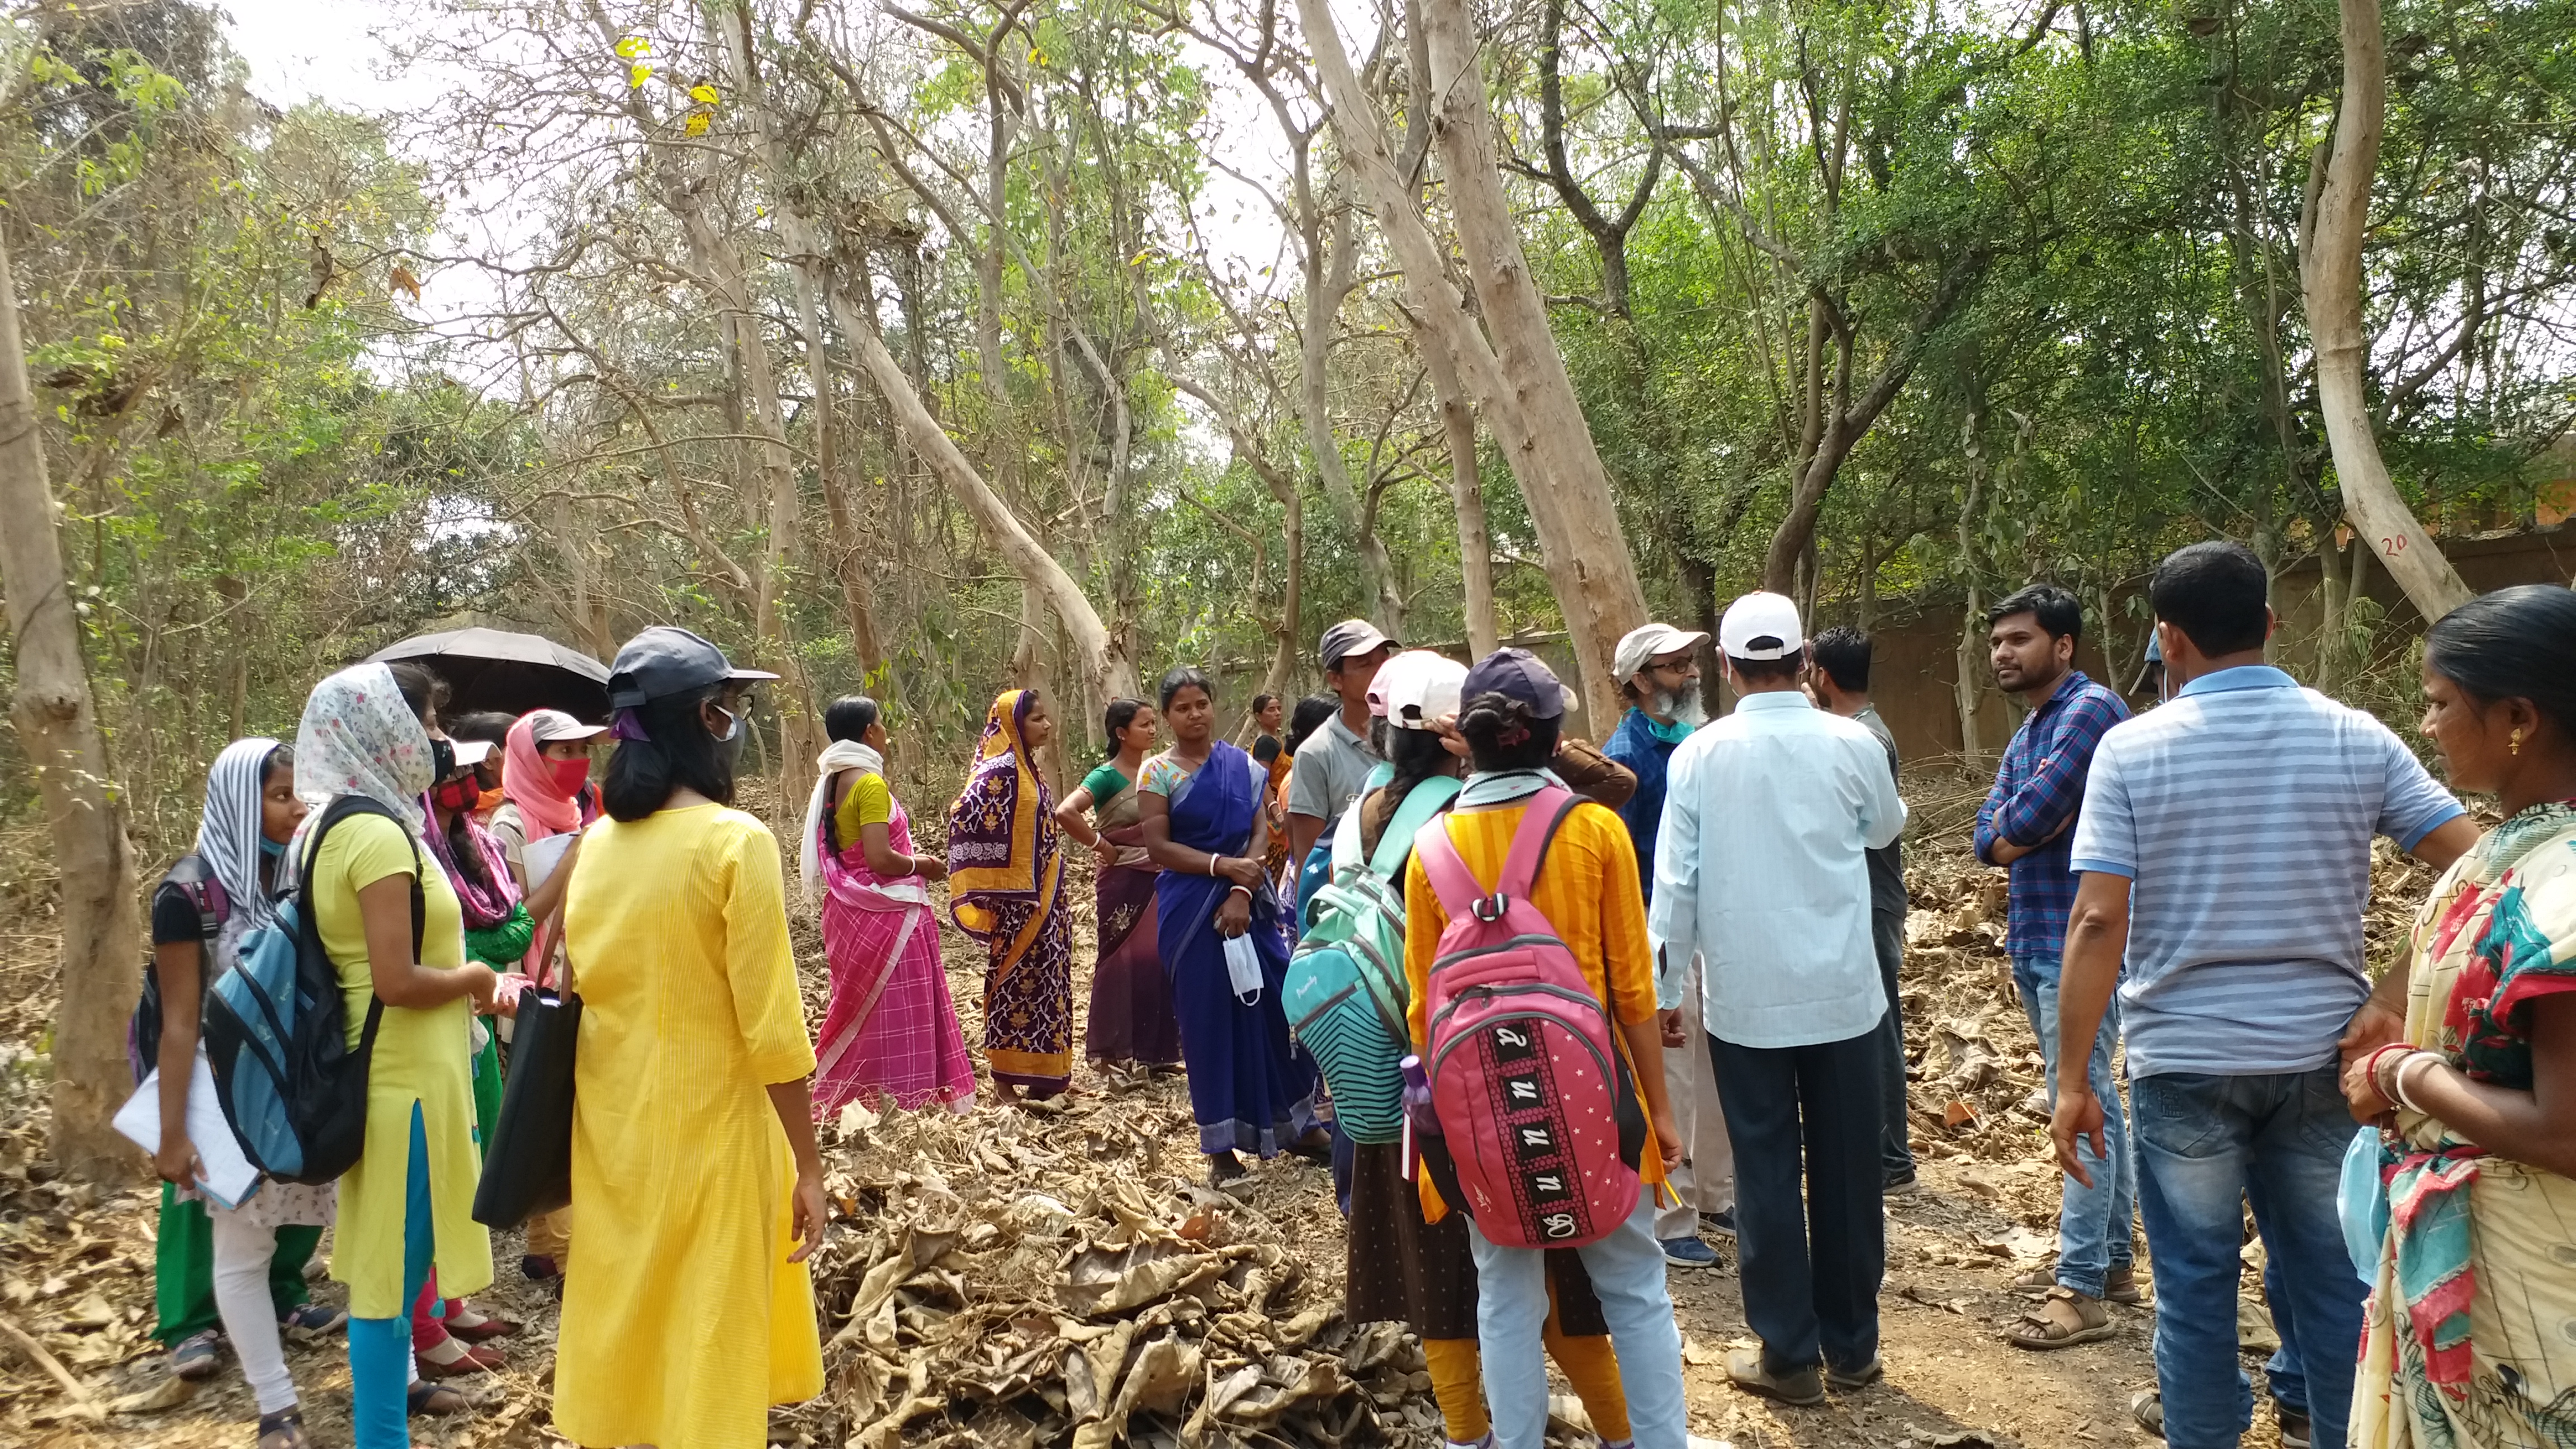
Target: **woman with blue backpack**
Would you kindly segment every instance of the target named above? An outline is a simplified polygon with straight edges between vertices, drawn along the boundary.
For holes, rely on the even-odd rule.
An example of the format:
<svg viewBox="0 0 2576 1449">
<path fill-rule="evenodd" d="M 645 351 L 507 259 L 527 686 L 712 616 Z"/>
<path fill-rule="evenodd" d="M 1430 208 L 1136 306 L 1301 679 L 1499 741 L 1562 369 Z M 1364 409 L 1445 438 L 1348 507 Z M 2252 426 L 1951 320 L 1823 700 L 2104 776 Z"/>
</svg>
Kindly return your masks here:
<svg viewBox="0 0 2576 1449">
<path fill-rule="evenodd" d="M 294 751 L 272 738 L 235 740 L 212 763 L 196 849 L 174 866 L 152 896 L 152 989 L 136 1018 L 136 1062 L 158 1068 L 161 1139 L 153 1160 L 164 1185 L 156 1252 L 156 1295 L 176 1375 L 191 1380 L 209 1377 L 217 1366 L 216 1320 L 231 1340 L 259 1409 L 259 1449 L 295 1449 L 304 1443 L 298 1395 L 282 1353 L 281 1331 L 311 1337 L 339 1327 L 346 1315 L 309 1301 L 302 1271 L 333 1215 L 332 1188 L 268 1182 L 228 1209 L 198 1188 L 202 1167 L 187 1126 L 193 1076 L 204 1051 L 199 1024 L 203 987 L 231 964 L 246 933 L 275 919 L 271 893 L 285 845 L 307 812 L 294 793 Z"/>
<path fill-rule="evenodd" d="M 1479 1371 L 1477 1283 L 1463 1216 L 1426 1223 L 1403 1136 L 1401 1057 L 1407 1055 L 1403 879 L 1415 833 L 1449 809 L 1459 792 L 1466 748 L 1454 724 L 1466 667 L 1419 649 L 1389 659 L 1371 686 L 1372 743 L 1384 759 L 1355 808 L 1334 828 L 1332 881 L 1317 896 L 1313 924 L 1286 977 L 1288 1010 L 1298 1041 L 1316 1056 L 1332 1092 L 1341 1128 L 1354 1140 L 1346 1250 L 1346 1318 L 1353 1322 L 1404 1321 L 1419 1335 L 1449 1445 L 1476 1446 L 1492 1431 Z M 1606 1445 L 1628 1440 L 1629 1424 L 1615 1356 L 1588 1277 L 1575 1254 L 1551 1255 L 1546 1343 Z"/>
<path fill-rule="evenodd" d="M 469 1012 L 494 1009 L 498 977 L 488 966 L 465 959 L 464 919 L 456 892 L 429 852 L 423 796 L 454 771 L 452 747 L 436 725 L 444 683 L 417 665 L 366 663 L 325 678 L 309 697 L 297 737 L 297 791 L 315 810 L 288 848 L 321 945 L 340 982 L 348 1048 L 365 1054 L 365 1144 L 341 1180 L 332 1276 L 349 1286 L 353 1440 L 358 1449 L 397 1449 L 408 1444 L 407 1415 L 446 1409 L 458 1396 L 412 1379 L 410 1308 L 434 1268 L 447 1291 L 462 1295 L 490 1285 L 492 1269 L 488 1232 L 470 1216 L 479 1171 L 467 1039 Z"/>
<path fill-rule="evenodd" d="M 1157 948 L 1171 985 L 1200 1143 L 1215 1184 L 1244 1175 L 1237 1151 L 1268 1158 L 1286 1150 L 1319 1162 L 1330 1161 L 1329 1139 L 1315 1118 L 1315 1065 L 1290 1043 L 1280 993 L 1289 954 L 1285 912 L 1262 861 L 1272 827 L 1266 806 L 1268 774 L 1241 749 L 1215 737 L 1213 688 L 1201 671 L 1183 666 L 1166 673 L 1159 690 L 1161 712 L 1173 731 L 1172 749 L 1146 762 L 1138 791 L 1144 848 L 1162 871 L 1156 885 Z"/>
</svg>

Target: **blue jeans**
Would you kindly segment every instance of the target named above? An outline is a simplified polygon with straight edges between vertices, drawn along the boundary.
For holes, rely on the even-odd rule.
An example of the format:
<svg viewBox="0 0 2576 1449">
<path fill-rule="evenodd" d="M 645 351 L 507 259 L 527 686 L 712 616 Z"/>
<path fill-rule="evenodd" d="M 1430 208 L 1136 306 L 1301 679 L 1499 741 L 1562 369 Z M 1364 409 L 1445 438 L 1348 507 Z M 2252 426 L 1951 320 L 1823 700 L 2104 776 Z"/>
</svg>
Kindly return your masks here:
<svg viewBox="0 0 2576 1449">
<path fill-rule="evenodd" d="M 2093 1182 L 2088 1188 L 2068 1174 L 2061 1180 L 2060 1238 L 2056 1282 L 2074 1291 L 2096 1299 L 2104 1295 L 2108 1271 L 2132 1267 L 2137 1168 L 2131 1148 L 2129 1126 L 2111 1064 L 2118 1035 L 2118 1003 L 2114 996 L 2099 1026 L 2087 1072 L 2091 1093 L 2102 1106 L 2108 1159 L 2094 1153 L 2089 1137 L 2078 1140 L 2078 1154 Z M 2053 1103 L 2060 1063 L 2059 959 L 2033 956 L 2014 958 L 2013 976 L 2023 1007 L 2039 1042 L 2045 1066 L 2046 1088 Z"/>
<path fill-rule="evenodd" d="M 1646 1188 L 1629 1217 L 1604 1238 L 1576 1249 L 1590 1278 L 1613 1342 L 1637 1449 L 1685 1449 L 1687 1424 L 1681 1367 L 1681 1340 L 1666 1282 L 1666 1263 L 1653 1231 L 1656 1213 L 1653 1188 Z M 1541 1331 L 1550 1312 L 1544 1251 L 1496 1246 L 1469 1221 L 1468 1239 L 1477 1274 L 1477 1317 L 1483 1381 L 1497 1449 L 1542 1449 L 1547 1422 L 1548 1386 Z"/>
<path fill-rule="evenodd" d="M 401 1311 L 395 1317 L 380 1319 L 349 1318 L 347 1333 L 352 1382 L 352 1436 L 356 1449 L 404 1449 L 409 1444 L 407 1422 L 412 1320 L 409 1307 L 419 1298 L 434 1258 L 434 1230 L 424 1122 L 418 1102 L 412 1108 L 403 1235 L 403 1291 Z"/>
<path fill-rule="evenodd" d="M 2270 1257 L 2265 1286 L 2284 1346 L 2269 1368 L 2273 1396 L 2310 1412 L 2317 1445 L 2344 1444 L 2365 1293 L 2344 1248 L 2335 1200 L 2342 1158 L 2354 1132 L 2333 1064 L 2306 1072 L 2236 1076 L 2160 1073 L 2133 1082 L 2141 1208 L 2155 1265 L 2158 1306 L 2154 1347 L 2168 1442 L 2176 1449 L 2232 1449 L 2251 1424 L 2251 1391 L 2238 1360 L 2236 1327 L 2243 1209 L 2249 1201 Z"/>
</svg>

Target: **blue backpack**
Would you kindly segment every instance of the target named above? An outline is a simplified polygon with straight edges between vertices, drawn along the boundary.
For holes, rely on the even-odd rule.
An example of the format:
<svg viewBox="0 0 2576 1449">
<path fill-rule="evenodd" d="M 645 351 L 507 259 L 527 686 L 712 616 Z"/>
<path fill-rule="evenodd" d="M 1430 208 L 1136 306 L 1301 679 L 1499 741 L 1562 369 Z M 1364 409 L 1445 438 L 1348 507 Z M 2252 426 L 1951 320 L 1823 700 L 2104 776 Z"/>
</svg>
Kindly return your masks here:
<svg viewBox="0 0 2576 1449">
<path fill-rule="evenodd" d="M 345 1003 L 338 972 L 322 945 L 312 899 L 312 875 L 327 833 L 353 815 L 372 814 L 398 820 L 388 808 L 363 796 L 334 799 L 310 835 L 296 893 L 278 904 L 276 921 L 244 936 L 236 962 L 207 989 L 201 1030 L 222 1108 L 247 1156 L 266 1176 L 286 1183 L 332 1183 L 357 1162 L 365 1146 L 369 1066 L 384 1004 L 372 997 L 358 1045 L 347 1045 Z M 417 961 L 426 918 L 419 871 L 426 868 L 415 842 L 411 892 L 413 953 Z"/>
<path fill-rule="evenodd" d="M 1306 932 L 1286 972 L 1282 1000 L 1293 1034 L 1316 1060 L 1329 1088 L 1339 1129 L 1357 1143 L 1382 1144 L 1400 1140 L 1403 1118 L 1400 1059 L 1411 1051 L 1408 1025 L 1409 989 L 1404 963 L 1405 909 L 1401 873 L 1416 833 L 1452 801 L 1462 785 L 1453 778 L 1436 777 L 1418 782 L 1402 801 L 1371 857 L 1361 857 L 1359 805 L 1347 808 L 1331 840 L 1331 879 L 1314 893 Z"/>
</svg>

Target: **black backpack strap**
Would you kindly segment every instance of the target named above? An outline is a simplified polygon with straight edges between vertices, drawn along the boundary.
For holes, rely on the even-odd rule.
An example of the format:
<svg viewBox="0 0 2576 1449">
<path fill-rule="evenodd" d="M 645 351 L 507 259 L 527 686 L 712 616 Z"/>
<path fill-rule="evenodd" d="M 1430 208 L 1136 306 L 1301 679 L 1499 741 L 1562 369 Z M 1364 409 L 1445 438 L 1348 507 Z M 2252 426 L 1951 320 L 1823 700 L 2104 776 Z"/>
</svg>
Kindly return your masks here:
<svg viewBox="0 0 2576 1449">
<path fill-rule="evenodd" d="M 415 837 L 399 815 L 371 797 L 348 795 L 333 800 L 312 832 L 298 879 L 298 894 L 304 897 L 300 913 L 300 929 L 311 936 L 314 947 L 320 948 L 318 917 L 310 899 L 310 883 L 325 837 L 331 828 L 353 815 L 372 814 L 391 820 L 401 829 L 414 857 L 415 869 L 411 877 L 412 949 L 414 962 L 418 962 L 425 935 L 425 895 L 421 873 L 429 868 Z M 382 1002 L 372 999 L 365 1033 L 371 1042 Z"/>
<path fill-rule="evenodd" d="M 207 950 L 209 959 L 229 910 L 229 901 L 207 862 L 199 855 L 191 852 L 175 862 L 165 877 L 165 883 L 177 887 L 198 913 L 201 945 Z"/>
</svg>

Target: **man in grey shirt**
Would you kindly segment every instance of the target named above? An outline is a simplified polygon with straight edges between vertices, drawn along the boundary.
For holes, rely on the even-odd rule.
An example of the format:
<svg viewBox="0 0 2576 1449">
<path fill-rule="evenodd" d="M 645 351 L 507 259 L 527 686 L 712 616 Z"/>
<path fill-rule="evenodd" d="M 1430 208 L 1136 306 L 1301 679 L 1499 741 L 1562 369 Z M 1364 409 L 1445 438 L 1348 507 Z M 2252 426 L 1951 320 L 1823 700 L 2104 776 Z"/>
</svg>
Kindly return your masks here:
<svg viewBox="0 0 2576 1449">
<path fill-rule="evenodd" d="M 1902 1032 L 1899 979 L 1908 897 L 1903 872 L 1901 842 L 1866 851 L 1871 900 L 1872 937 L 1888 1005 L 1881 1027 L 1885 1119 L 1881 1158 L 1886 1192 L 1901 1194 L 1915 1190 L 1917 1178 L 1908 1138 L 1906 1055 Z M 1884 747 L 1891 775 L 1898 773 L 1899 755 L 1892 734 L 1869 700 L 1872 641 L 1864 631 L 1840 625 L 1818 635 L 1811 643 L 1810 687 L 1818 706 L 1865 725 Z"/>
<path fill-rule="evenodd" d="M 1291 863 L 1301 865 L 1328 825 L 1361 794 L 1381 757 L 1366 737 L 1369 724 L 1368 690 L 1379 669 L 1397 645 L 1366 620 L 1348 619 L 1329 627 L 1320 640 L 1319 655 L 1329 690 L 1340 700 L 1340 711 L 1299 744 L 1290 778 L 1287 822 Z"/>
</svg>

